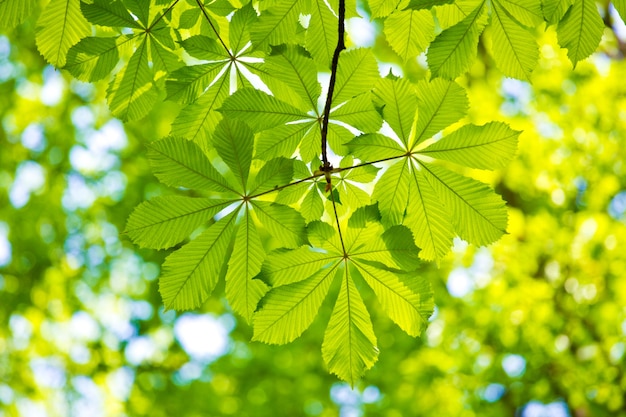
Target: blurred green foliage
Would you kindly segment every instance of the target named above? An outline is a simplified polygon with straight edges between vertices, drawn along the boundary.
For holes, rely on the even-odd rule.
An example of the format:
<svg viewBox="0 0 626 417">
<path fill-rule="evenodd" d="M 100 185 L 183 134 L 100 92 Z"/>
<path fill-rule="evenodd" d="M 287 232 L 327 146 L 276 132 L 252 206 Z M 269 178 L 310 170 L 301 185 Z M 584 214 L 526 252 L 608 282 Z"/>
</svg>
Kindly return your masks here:
<svg viewBox="0 0 626 417">
<path fill-rule="evenodd" d="M 502 119 L 521 131 L 519 156 L 507 168 L 493 175 L 471 170 L 468 174 L 492 183 L 510 204 L 508 235 L 488 248 L 476 248 L 459 241 L 440 267 L 425 265 L 423 272 L 433 281 L 438 308 L 422 340 L 407 336 L 381 314 L 373 314 L 381 350 L 380 361 L 353 390 L 324 371 L 318 347 L 330 312 L 324 309 L 313 327 L 290 346 L 275 347 L 249 342 L 252 329 L 232 315 L 224 301 L 213 297 L 200 311 L 180 315 L 163 311 L 155 280 L 165 253 L 138 249 L 121 233 L 132 207 L 152 196 L 167 193 L 149 173 L 143 144 L 166 135 L 177 108 L 167 101 L 141 121 L 123 125 L 110 118 L 104 100 L 105 85 L 82 84 L 44 64 L 34 44 L 32 19 L 10 32 L 0 36 L 0 375 L 0 416 L 397 416 L 626 416 L 626 281 L 626 82 L 626 64 L 610 57 L 619 52 L 617 40 L 607 31 L 601 52 L 572 69 L 550 30 L 546 34 L 532 84 L 502 78 L 485 55 L 463 80 L 470 94 L 472 123 Z M 393 52 L 379 40 L 378 56 L 392 60 Z M 188 343 L 186 336 L 195 333 L 203 344 Z M 405 66 L 407 75 L 423 69 Z"/>
</svg>

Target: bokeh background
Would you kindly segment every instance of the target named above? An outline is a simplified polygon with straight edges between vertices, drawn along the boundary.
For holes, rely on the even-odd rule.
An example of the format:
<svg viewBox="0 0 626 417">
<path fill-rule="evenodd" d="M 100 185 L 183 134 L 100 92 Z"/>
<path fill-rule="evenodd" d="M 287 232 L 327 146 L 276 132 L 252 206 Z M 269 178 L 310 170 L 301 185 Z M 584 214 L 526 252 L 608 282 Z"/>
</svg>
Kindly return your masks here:
<svg viewBox="0 0 626 417">
<path fill-rule="evenodd" d="M 156 283 L 165 252 L 138 250 L 123 233 L 127 216 L 137 204 L 153 196 L 174 192 L 159 185 L 149 171 L 144 144 L 166 135 L 178 106 L 165 101 L 142 121 L 125 125 L 110 117 L 104 97 L 106 83 L 93 85 L 74 81 L 68 74 L 46 65 L 35 47 L 33 18 L 0 38 L 0 416 L 255 416 L 464 416 L 581 417 L 626 416 L 626 68 L 623 55 L 626 29 L 614 12 L 604 9 L 607 27 L 599 52 L 573 70 L 550 27 L 543 33 L 540 63 L 531 84 L 501 77 L 485 50 L 490 33 L 483 36 L 478 59 L 468 75 L 459 80 L 468 90 L 472 107 L 468 122 L 506 121 L 521 131 L 518 157 L 505 169 L 492 175 L 473 170 L 469 174 L 492 184 L 510 204 L 508 234 L 491 247 L 477 248 L 456 240 L 453 252 L 439 265 L 425 264 L 422 271 L 434 284 L 437 309 L 423 338 L 409 338 L 381 314 L 373 316 L 381 351 L 379 363 L 353 388 L 325 372 L 319 348 L 329 312 L 323 309 L 313 327 L 294 343 L 279 347 L 250 342 L 251 329 L 233 314 L 224 300 L 215 295 L 198 311 L 183 313 L 163 310 Z M 374 46 L 382 74 L 391 72 L 416 80 L 425 74 L 420 61 L 402 66 L 386 44 L 379 22 L 351 18 L 348 27 L 352 44 Z"/>
</svg>

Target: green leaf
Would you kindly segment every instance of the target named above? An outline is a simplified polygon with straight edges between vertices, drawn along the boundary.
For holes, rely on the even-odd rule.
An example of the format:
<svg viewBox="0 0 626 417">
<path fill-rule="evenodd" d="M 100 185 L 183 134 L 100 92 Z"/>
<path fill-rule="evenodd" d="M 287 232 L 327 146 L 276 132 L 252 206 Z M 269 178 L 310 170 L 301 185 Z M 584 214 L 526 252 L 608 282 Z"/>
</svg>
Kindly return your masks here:
<svg viewBox="0 0 626 417">
<path fill-rule="evenodd" d="M 233 250 L 228 265 L 228 270 L 226 276 L 226 296 L 233 310 L 244 317 L 249 324 L 259 301 L 267 291 L 268 287 L 261 280 L 253 278 L 260 272 L 265 257 L 265 253 L 255 225 L 250 215 L 248 208 L 246 207 L 242 221 L 237 230 Z"/>
<path fill-rule="evenodd" d="M 338 24 L 336 15 L 330 9 L 325 0 L 311 0 L 311 16 L 305 40 L 306 47 L 316 61 L 326 68 L 330 68 L 331 61 L 336 47 L 338 38 L 337 29 Z"/>
<path fill-rule="evenodd" d="M 107 98 L 111 112 L 114 116 L 118 117 L 124 121 L 135 120 L 142 118 L 149 112 L 158 99 L 157 91 L 154 87 L 152 74 L 149 65 L 148 60 L 147 43 L 144 39 L 131 57 L 126 67 L 121 70 L 110 85 L 107 91 Z"/>
<path fill-rule="evenodd" d="M 164 184 L 174 187 L 182 187 L 193 189 L 236 193 L 224 178 L 212 165 L 210 161 L 202 151 L 195 143 L 180 138 L 170 137 L 151 143 L 148 148 L 148 156 L 154 175 Z"/>
<path fill-rule="evenodd" d="M 412 231 L 415 242 L 421 250 L 419 254 L 420 258 L 428 261 L 433 260 L 440 261 L 449 251 L 455 235 L 449 212 L 443 204 L 435 190 L 424 175 L 423 170 L 413 169 L 411 173 L 411 178 L 409 192 L 409 202 L 404 223 Z"/>
<path fill-rule="evenodd" d="M 237 212 L 233 212 L 211 226 L 197 238 L 167 257 L 163 265 L 163 271 L 159 283 L 159 290 L 167 309 L 183 310 L 196 308 L 202 304 L 213 290 L 219 279 L 220 273 L 227 259 L 227 252 L 232 236 L 234 220 Z"/>
<path fill-rule="evenodd" d="M 31 15 L 36 6 L 39 2 L 36 0 L 2 0 L 0 3 L 0 28 L 12 29 L 23 21 L 29 16 Z"/>
<path fill-rule="evenodd" d="M 354 261 L 355 265 L 366 282 L 373 290 L 381 304 L 383 311 L 404 331 L 411 336 L 418 337 L 427 326 L 428 318 L 432 313 L 434 306 L 431 289 L 428 280 L 415 274 L 397 274 L 375 267 L 364 262 Z"/>
<path fill-rule="evenodd" d="M 300 110 L 261 91 L 250 88 L 244 88 L 236 92 L 225 101 L 219 111 L 230 117 L 242 119 L 256 131 L 259 131 L 290 122 L 310 118 L 307 114 Z"/>
<path fill-rule="evenodd" d="M 215 39 L 202 35 L 194 35 L 178 43 L 193 57 L 202 60 L 223 60 L 229 57 L 223 46 L 218 43 Z M 173 73 L 171 77 L 176 78 Z"/>
<path fill-rule="evenodd" d="M 420 82 L 418 85 L 418 117 L 415 129 L 415 137 L 412 149 L 425 140 L 430 138 L 451 124 L 457 121 L 466 115 L 469 105 L 467 97 L 464 89 L 454 82 L 437 79 L 430 82 Z"/>
<path fill-rule="evenodd" d="M 139 29 L 142 27 L 138 23 L 127 10 L 125 5 L 120 0 L 95 0 L 91 3 L 87 3 L 81 0 L 80 8 L 84 17 L 91 23 L 102 26 L 119 27 L 129 27 Z"/>
<path fill-rule="evenodd" d="M 479 37 L 487 22 L 489 16 L 485 12 L 484 1 L 477 8 L 460 22 L 445 30 L 437 36 L 430 46 L 427 53 L 427 62 L 434 77 L 441 77 L 449 79 L 454 79 L 469 69 L 471 64 L 475 58 Z"/>
<path fill-rule="evenodd" d="M 575 0 L 542 0 L 543 15 L 548 24 L 555 24 L 559 23 L 568 10 L 573 5 Z"/>
<path fill-rule="evenodd" d="M 530 81 L 531 74 L 537 64 L 539 52 L 537 43 L 530 31 L 522 26 L 507 12 L 499 1 L 492 0 L 492 19 L 493 41 L 492 45 L 493 51 L 493 56 L 497 66 L 501 69 L 504 75 Z"/>
<path fill-rule="evenodd" d="M 483 0 L 457 0 L 449 4 L 445 4 L 437 6 L 434 8 L 438 24 L 443 31 L 455 25 L 460 22 L 473 12 L 482 1 Z"/>
<path fill-rule="evenodd" d="M 214 81 L 223 76 L 222 72 L 227 68 L 231 68 L 229 64 L 225 64 L 221 62 L 190 66 L 185 66 L 173 72 L 166 81 L 167 99 L 183 103 L 193 103 Z"/>
<path fill-rule="evenodd" d="M 210 136 L 223 116 L 216 110 L 229 95 L 229 88 L 228 77 L 223 76 L 193 103 L 188 105 L 182 109 L 172 124 L 172 135 L 178 137 L 192 140 L 205 149 L 210 142 Z"/>
<path fill-rule="evenodd" d="M 506 124 L 499 122 L 492 122 L 482 126 L 467 125 L 448 135 L 419 152 L 435 158 L 442 159 L 472 168 L 493 170 L 505 167 L 514 156 L 517 148 L 517 143 L 520 132 L 512 130 Z"/>
<path fill-rule="evenodd" d="M 599 14 L 594 0 L 579 0 L 574 2 L 557 27 L 557 33 L 559 44 L 564 48 L 568 49 L 567 56 L 575 67 L 577 63 L 591 55 L 597 48 L 601 40 L 604 28 L 604 22 Z"/>
<path fill-rule="evenodd" d="M 213 144 L 219 155 L 229 168 L 241 184 L 241 191 L 245 193 L 247 186 L 248 177 L 252 160 L 254 141 L 254 134 L 246 124 L 236 119 L 222 119 L 216 127 L 213 137 Z"/>
<path fill-rule="evenodd" d="M 354 127 L 363 132 L 375 132 L 379 130 L 382 124 L 382 118 L 373 105 L 371 95 L 366 93 L 358 96 L 346 102 L 338 108 L 332 111 L 330 115 L 332 121 L 339 121 Z"/>
<path fill-rule="evenodd" d="M 351 276 L 354 272 L 346 267 L 338 272 L 341 276 L 341 287 L 325 333 L 322 348 L 322 354 L 330 372 L 353 384 L 363 375 L 364 371 L 372 367 L 378 358 L 377 342 L 369 314 Z"/>
<path fill-rule="evenodd" d="M 336 267 L 338 263 L 333 267 L 320 270 L 303 280 L 290 284 L 274 288 L 268 292 L 261 302 L 260 310 L 255 314 L 253 322 L 254 334 L 251 340 L 274 344 L 283 344 L 291 342 L 301 335 L 312 323 L 324 300 L 332 283 L 337 271 Z"/>
<path fill-rule="evenodd" d="M 611 3 L 617 11 L 623 22 L 626 20 L 626 0 L 612 0 Z"/>
<path fill-rule="evenodd" d="M 305 225 L 302 216 L 295 210 L 290 207 L 278 204 L 275 204 L 263 201 L 252 201 L 254 211 L 260 221 L 268 231 L 272 237 L 276 239 L 283 247 L 292 248 L 299 247 L 305 243 Z"/>
<path fill-rule="evenodd" d="M 317 73 L 314 61 L 303 55 L 303 51 L 293 46 L 284 46 L 279 53 L 274 54 L 265 59 L 267 71 L 271 74 L 280 74 L 280 80 L 290 88 L 285 93 L 289 96 L 295 96 L 299 98 L 302 103 L 300 107 L 303 111 L 307 111 L 311 109 L 317 109 L 317 102 L 322 88 L 317 80 Z"/>
<path fill-rule="evenodd" d="M 504 201 L 488 186 L 478 181 L 460 175 L 432 164 L 420 163 L 423 173 L 445 206 L 456 230 L 460 237 L 475 245 L 486 245 L 494 242 L 506 233 L 507 213 Z"/>
<path fill-rule="evenodd" d="M 125 231 L 134 243 L 144 248 L 161 249 L 169 248 L 181 242 L 200 226 L 211 220 L 214 216 L 234 201 L 205 198 L 194 198 L 179 196 L 159 196 L 143 203 L 135 208 L 128 220 L 127 226 Z"/>
<path fill-rule="evenodd" d="M 66 62 L 66 56 L 69 49 L 83 38 L 91 33 L 91 27 L 81 13 L 79 0 L 52 0 L 45 8 L 42 12 L 37 22 L 36 41 L 38 49 L 45 59 L 51 64 L 58 68 L 63 67 Z"/>
<path fill-rule="evenodd" d="M 269 45 L 277 45 L 290 42 L 294 38 L 302 3 L 300 0 L 276 0 L 270 8 L 262 13 L 255 24 L 252 26 L 251 33 L 252 42 L 258 49 L 265 48 Z"/>
<path fill-rule="evenodd" d="M 385 17 L 391 14 L 400 4 L 403 0 L 369 0 L 368 4 L 371 12 L 371 19 L 373 19 L 381 17 Z"/>
<path fill-rule="evenodd" d="M 425 50 L 434 38 L 435 34 L 435 25 L 432 14 L 429 10 L 406 10 L 404 11 L 397 11 L 392 14 L 385 20 L 384 27 L 385 36 L 391 47 L 399 56 L 405 62 L 415 60 L 418 55 Z"/>
<path fill-rule="evenodd" d="M 378 66 L 374 57 L 370 49 L 359 48 L 348 51 L 344 51 L 340 54 L 335 86 L 333 97 L 333 105 L 335 106 L 360 94 L 371 90 L 373 86 L 379 78 Z"/>
<path fill-rule="evenodd" d="M 285 251 L 276 251 L 267 256 L 262 268 L 262 276 L 275 288 L 301 281 L 311 276 L 315 273 L 326 268 L 333 262 L 337 262 L 340 258 L 336 253 L 326 253 L 312 250 L 310 246 L 303 246 L 297 249 Z"/>
<path fill-rule="evenodd" d="M 382 216 L 383 224 L 390 225 L 401 224 L 403 219 L 408 200 L 409 190 L 409 180 L 410 176 L 408 159 L 403 157 L 403 160 L 390 166 L 377 182 L 372 196 L 373 200 L 378 201 L 378 206 Z"/>
<path fill-rule="evenodd" d="M 406 152 L 397 142 L 392 139 L 380 134 L 366 134 L 357 137 L 347 144 L 348 147 L 353 155 L 363 161 L 368 161 L 368 162 L 397 157 L 402 155 Z"/>
<path fill-rule="evenodd" d="M 255 178 L 252 188 L 251 195 L 263 193 L 289 183 L 293 176 L 293 160 L 285 158 L 276 158 L 267 162 L 259 171 Z"/>
<path fill-rule="evenodd" d="M 300 210 L 306 222 L 310 222 L 315 220 L 319 220 L 322 216 L 324 211 L 324 204 L 320 195 L 316 187 L 313 187 L 306 195 L 302 202 L 300 206 Z"/>
<path fill-rule="evenodd" d="M 279 156 L 291 157 L 304 137 L 311 128 L 317 128 L 314 121 L 307 123 L 302 123 L 282 125 L 272 129 L 261 132 L 258 137 L 256 149 L 257 154 L 256 157 L 263 159 L 268 159 Z"/>
<path fill-rule="evenodd" d="M 119 38 L 103 37 L 87 37 L 69 49 L 66 59 L 66 63 L 64 69 L 68 70 L 73 76 L 83 81 L 95 82 L 102 79 L 109 75 L 119 60 L 118 44 Z"/>
<path fill-rule="evenodd" d="M 249 3 L 234 13 L 229 26 L 229 45 L 234 53 L 237 53 L 243 49 L 246 44 L 250 41 L 250 36 L 249 29 L 257 19 L 257 15 L 251 3 Z"/>
<path fill-rule="evenodd" d="M 422 10 L 420 9 L 430 9 L 434 7 L 452 3 L 455 1 L 453 0 L 410 0 L 409 4 L 406 9 Z"/>
<path fill-rule="evenodd" d="M 416 116 L 418 100 L 413 85 L 406 80 L 401 78 L 394 80 L 386 78 L 379 80 L 375 88 L 374 93 L 383 107 L 383 115 L 385 120 L 398 136 L 404 145 L 408 147 L 411 131 Z"/>
<path fill-rule="evenodd" d="M 543 16 L 541 0 L 499 0 L 498 5 L 506 10 L 515 20 L 528 27 L 535 27 L 540 25 L 544 21 Z M 561 0 L 554 0 L 555 3 Z"/>
</svg>

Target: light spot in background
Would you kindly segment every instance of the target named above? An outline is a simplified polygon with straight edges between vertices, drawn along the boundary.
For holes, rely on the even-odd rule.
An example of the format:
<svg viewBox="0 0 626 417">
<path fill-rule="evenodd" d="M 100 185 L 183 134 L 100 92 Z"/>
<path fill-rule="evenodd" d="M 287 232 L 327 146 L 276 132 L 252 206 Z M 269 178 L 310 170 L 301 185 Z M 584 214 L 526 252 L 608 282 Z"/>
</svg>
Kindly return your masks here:
<svg viewBox="0 0 626 417">
<path fill-rule="evenodd" d="M 66 89 L 66 84 L 60 72 L 51 66 L 48 66 L 44 69 L 43 76 L 44 83 L 40 92 L 40 99 L 43 104 L 50 106 L 55 106 L 60 102 Z"/>
<path fill-rule="evenodd" d="M 506 390 L 504 386 L 496 383 L 492 383 L 487 386 L 484 390 L 483 394 L 483 398 L 488 402 L 492 403 L 498 401 L 504 394 Z"/>
<path fill-rule="evenodd" d="M 8 225 L 4 222 L 0 222 L 0 267 L 6 266 L 11 262 L 12 258 L 12 248 L 11 244 L 8 239 L 9 229 Z"/>
<path fill-rule="evenodd" d="M 27 204 L 30 199 L 32 193 L 41 189 L 45 183 L 45 178 L 46 174 L 44 169 L 38 163 L 28 160 L 20 163 L 16 170 L 15 180 L 14 180 L 9 193 L 9 198 L 13 206 L 18 209 Z"/>
<path fill-rule="evenodd" d="M 128 367 L 121 367 L 108 374 L 106 378 L 106 384 L 113 397 L 120 401 L 124 401 L 128 399 L 134 382 L 134 373 L 132 369 Z"/>
<path fill-rule="evenodd" d="M 55 389 L 60 389 L 64 387 L 66 382 L 66 377 L 63 362 L 56 358 L 38 358 L 30 361 L 30 367 L 39 386 Z"/>
<path fill-rule="evenodd" d="M 213 316 L 206 314 L 199 315 L 193 314 L 184 314 L 177 319 L 174 326 L 174 333 L 176 338 L 182 347 L 189 355 L 194 360 L 201 362 L 210 362 L 227 353 L 229 349 L 230 340 L 227 328 L 217 319 Z"/>
<path fill-rule="evenodd" d="M 36 152 L 40 152 L 44 150 L 46 146 L 43 127 L 39 124 L 35 123 L 30 123 L 24 130 L 21 136 L 21 142 L 24 147 L 28 149 L 32 150 Z"/>
<path fill-rule="evenodd" d="M 78 398 L 73 399 L 71 406 L 72 410 L 71 415 L 80 416 L 99 417 L 104 415 L 105 410 L 107 410 L 104 404 L 104 396 L 101 390 L 95 382 L 90 378 L 86 376 L 77 376 L 72 379 L 72 386 L 78 395 Z"/>
<path fill-rule="evenodd" d="M 5 60 L 9 58 L 11 50 L 11 45 L 9 39 L 5 36 L 4 35 L 0 35 L 0 60 Z"/>
<path fill-rule="evenodd" d="M 403 72 L 402 68 L 398 65 L 393 63 L 379 62 L 378 63 L 379 74 L 383 77 L 385 77 L 391 73 L 392 74 L 398 77 L 402 77 L 403 76 Z"/>
<path fill-rule="evenodd" d="M 76 128 L 81 129 L 87 129 L 92 127 L 95 119 L 94 115 L 92 111 L 89 107 L 85 106 L 81 106 L 76 108 L 72 111 L 71 118 L 73 124 Z"/>
<path fill-rule="evenodd" d="M 95 319 L 85 311 L 76 311 L 73 315 L 70 321 L 69 329 L 72 337 L 77 340 L 86 342 L 95 341 L 99 338 L 101 334 L 99 326 Z"/>
<path fill-rule="evenodd" d="M 21 350 L 27 348 L 29 344 L 33 329 L 32 325 L 28 319 L 19 314 L 12 314 L 9 320 L 9 328 L 11 329 L 12 335 L 11 336 L 14 348 L 17 350 Z"/>
<path fill-rule="evenodd" d="M 617 220 L 622 219 L 626 210 L 626 191 L 621 191 L 612 198 L 609 204 L 608 211 L 609 215 L 613 218 Z"/>
<path fill-rule="evenodd" d="M 564 402 L 560 401 L 554 402 L 548 404 L 544 404 L 538 401 L 531 401 L 522 408 L 521 417 L 571 417 L 567 406 Z"/>
<path fill-rule="evenodd" d="M 558 140 L 563 138 L 563 132 L 561 128 L 555 123 L 551 120 L 547 114 L 543 113 L 538 113 L 532 116 L 533 122 L 538 132 L 542 138 L 547 139 L 553 139 Z"/>
<path fill-rule="evenodd" d="M 369 20 L 359 17 L 354 17 L 347 20 L 346 29 L 350 38 L 356 47 L 369 47 L 373 46 L 376 40 L 376 36 L 378 31 L 376 25 Z"/>
<path fill-rule="evenodd" d="M 521 376 L 525 373 L 526 367 L 526 361 L 521 355 L 513 354 L 506 354 L 502 361 L 502 367 L 509 377 L 514 378 Z"/>
<path fill-rule="evenodd" d="M 9 404 L 13 402 L 14 397 L 14 393 L 12 389 L 7 385 L 1 384 L 0 387 L 0 402 L 1 402 L 5 404 Z"/>
<path fill-rule="evenodd" d="M 175 384 L 181 386 L 187 385 L 195 381 L 201 380 L 199 381 L 207 382 L 212 380 L 212 375 L 209 371 L 208 373 L 206 364 L 199 363 L 194 361 L 192 361 L 184 364 L 178 371 L 173 374 L 172 379 Z"/>
<path fill-rule="evenodd" d="M 622 342 L 617 342 L 611 347 L 610 352 L 610 357 L 611 361 L 615 364 L 618 365 L 626 352 L 626 345 Z"/>
<path fill-rule="evenodd" d="M 17 408 L 20 416 L 37 417 L 48 417 L 45 406 L 42 402 L 34 401 L 30 399 L 26 398 L 19 398 L 16 402 Z"/>
<path fill-rule="evenodd" d="M 619 15 L 619 14 L 611 3 L 609 6 L 609 12 L 612 18 L 612 28 L 616 36 L 622 41 L 626 41 L 626 25 Z"/>
<path fill-rule="evenodd" d="M 365 388 L 362 392 L 356 388 L 351 388 L 349 384 L 345 383 L 334 383 L 330 390 L 330 396 L 333 402 L 340 406 L 340 417 L 357 417 L 363 415 L 362 405 L 365 404 L 375 403 L 381 399 L 380 391 L 378 387 L 372 385 Z"/>
<path fill-rule="evenodd" d="M 509 78 L 503 78 L 500 90 L 501 96 L 505 99 L 501 107 L 502 112 L 507 115 L 526 114 L 532 99 L 532 89 L 527 82 Z"/>
<path fill-rule="evenodd" d="M 96 199 L 96 195 L 86 183 L 84 178 L 82 176 L 75 174 L 70 174 L 67 178 L 67 184 L 62 199 L 62 204 L 66 211 L 71 212 L 77 209 L 90 207 Z"/>
<path fill-rule="evenodd" d="M 560 189 L 556 189 L 551 192 L 551 199 L 554 204 L 558 206 L 562 206 L 565 202 L 566 197 L 564 192 L 563 190 L 559 188 Z"/>
<path fill-rule="evenodd" d="M 446 285 L 449 293 L 454 297 L 460 298 L 465 296 L 474 290 L 474 286 L 473 281 L 467 269 L 462 267 L 458 267 L 451 271 L 448 277 L 447 283 Z"/>
<path fill-rule="evenodd" d="M 157 347 L 149 337 L 145 336 L 140 336 L 131 339 L 126 346 L 124 353 L 127 361 L 131 364 L 136 366 L 148 361 L 157 354 Z"/>
<path fill-rule="evenodd" d="M 362 395 L 362 401 L 367 404 L 372 403 L 374 403 L 380 399 L 381 395 L 379 388 L 375 386 L 368 386 L 363 390 Z"/>
</svg>

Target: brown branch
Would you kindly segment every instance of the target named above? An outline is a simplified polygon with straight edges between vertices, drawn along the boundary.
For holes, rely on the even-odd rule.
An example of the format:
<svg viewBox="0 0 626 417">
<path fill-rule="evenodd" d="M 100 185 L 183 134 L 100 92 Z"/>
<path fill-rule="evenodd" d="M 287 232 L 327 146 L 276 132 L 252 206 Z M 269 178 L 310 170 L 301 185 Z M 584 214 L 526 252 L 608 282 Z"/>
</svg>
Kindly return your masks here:
<svg viewBox="0 0 626 417">
<path fill-rule="evenodd" d="M 321 142 L 322 160 L 323 164 L 321 170 L 325 172 L 325 178 L 330 188 L 332 167 L 329 162 L 327 151 L 328 145 L 327 140 L 330 111 L 331 111 L 339 58 L 341 51 L 346 49 L 344 41 L 345 29 L 345 0 L 339 0 L 338 21 L 338 41 L 332 58 L 331 67 L 331 74 L 326 101 L 323 113 L 321 132 Z"/>
</svg>

